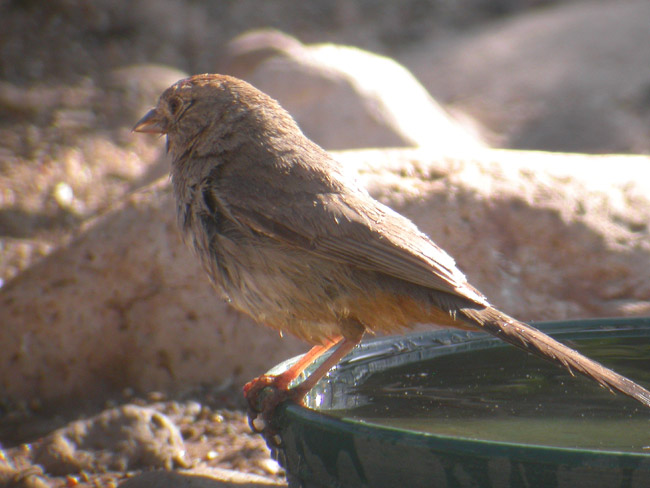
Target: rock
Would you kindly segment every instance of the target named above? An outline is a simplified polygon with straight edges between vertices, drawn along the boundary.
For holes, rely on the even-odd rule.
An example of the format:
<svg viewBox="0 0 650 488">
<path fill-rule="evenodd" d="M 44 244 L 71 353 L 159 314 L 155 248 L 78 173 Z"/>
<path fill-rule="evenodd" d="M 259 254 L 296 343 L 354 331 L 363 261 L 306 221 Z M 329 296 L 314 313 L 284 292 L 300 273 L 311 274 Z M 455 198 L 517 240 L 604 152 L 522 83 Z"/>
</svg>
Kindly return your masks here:
<svg viewBox="0 0 650 488">
<path fill-rule="evenodd" d="M 295 39 L 276 31 L 252 31 L 234 39 L 229 46 L 230 57 L 221 71 L 244 79 L 279 101 L 282 106 L 290 112 L 307 136 L 327 149 L 342 149 L 372 147 L 420 146 L 443 150 L 482 147 L 482 142 L 437 104 L 412 74 L 394 60 L 352 47 L 330 44 L 304 45 Z"/>
<path fill-rule="evenodd" d="M 650 37 L 650 3 L 644 0 L 631 0 L 624 2 L 560 2 L 553 6 L 495 22 L 472 34 L 442 40 L 437 36 L 414 47 L 400 59 L 441 103 L 450 104 L 473 117 L 495 134 L 494 143 L 503 147 L 595 153 L 650 153 Z"/>
<path fill-rule="evenodd" d="M 135 194 L 87 227 L 83 236 L 24 272 L 0 290 L 0 391 L 13 400 L 39 399 L 45 404 L 100 397 L 128 386 L 145 391 L 159 389 L 172 392 L 203 384 L 242 384 L 282 360 L 308 348 L 290 337 L 282 338 L 228 307 L 213 291 L 197 261 L 180 240 L 167 178 Z M 408 149 L 340 152 L 335 154 L 351 172 L 356 172 L 373 195 L 411 218 L 440 245 L 453 255 L 472 283 L 480 288 L 496 306 L 523 320 L 650 315 L 650 186 L 650 178 L 639 177 L 650 168 L 649 156 L 595 156 L 488 150 L 461 157 Z"/>
<path fill-rule="evenodd" d="M 467 276 L 497 307 L 525 321 L 614 316 L 650 315 L 650 230 L 650 157 L 610 155 L 604 156 L 500 150 L 485 150 L 464 158 L 433 156 L 412 150 L 342 152 L 337 156 L 350 170 L 359 172 L 370 192 L 379 199 L 408 216 L 439 245 L 451 253 Z"/>
<path fill-rule="evenodd" d="M 151 468 L 164 468 L 169 470 L 178 465 L 185 467 L 183 439 L 178 429 L 165 415 L 150 408 L 140 407 L 133 405 L 124 406 L 106 411 L 93 418 L 73 422 L 49 435 L 40 442 L 34 454 L 34 462 L 40 465 L 49 475 L 60 476 L 86 471 L 90 473 L 112 471 L 123 471 Z"/>
<path fill-rule="evenodd" d="M 132 478 L 120 484 L 118 488 L 148 488 L 152 487 L 159 488 L 247 488 L 278 487 L 287 487 L 285 483 L 280 484 L 261 476 L 229 470 L 216 468 L 204 468 L 176 472 L 158 471 L 146 472 Z"/>
<path fill-rule="evenodd" d="M 15 467 L 7 458 L 4 451 L 0 449 L 0 488 L 48 488 L 51 486 L 44 478 L 42 468 L 35 466 L 30 466 L 19 468 Z"/>
</svg>

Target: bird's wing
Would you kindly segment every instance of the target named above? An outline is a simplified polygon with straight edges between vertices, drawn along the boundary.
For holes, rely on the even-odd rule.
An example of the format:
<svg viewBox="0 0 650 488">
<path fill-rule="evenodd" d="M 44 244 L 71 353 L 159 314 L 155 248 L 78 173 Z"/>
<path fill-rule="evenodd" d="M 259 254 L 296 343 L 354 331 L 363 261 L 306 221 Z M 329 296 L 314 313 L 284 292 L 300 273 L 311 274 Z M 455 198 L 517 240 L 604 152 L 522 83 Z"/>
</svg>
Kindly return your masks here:
<svg viewBox="0 0 650 488">
<path fill-rule="evenodd" d="M 250 185 L 251 181 L 227 182 L 229 191 L 215 193 L 210 197 L 220 201 L 223 208 L 240 224 L 257 232 L 328 259 L 346 263 L 363 269 L 381 273 L 423 286 L 465 297 L 477 303 L 488 305 L 487 301 L 483 295 L 468 283 L 464 274 L 457 268 L 454 259 L 416 228 L 412 222 L 375 200 L 363 191 L 353 192 L 317 192 L 311 182 L 306 181 L 304 187 L 297 189 L 292 185 L 269 187 L 268 179 L 265 185 Z"/>
</svg>

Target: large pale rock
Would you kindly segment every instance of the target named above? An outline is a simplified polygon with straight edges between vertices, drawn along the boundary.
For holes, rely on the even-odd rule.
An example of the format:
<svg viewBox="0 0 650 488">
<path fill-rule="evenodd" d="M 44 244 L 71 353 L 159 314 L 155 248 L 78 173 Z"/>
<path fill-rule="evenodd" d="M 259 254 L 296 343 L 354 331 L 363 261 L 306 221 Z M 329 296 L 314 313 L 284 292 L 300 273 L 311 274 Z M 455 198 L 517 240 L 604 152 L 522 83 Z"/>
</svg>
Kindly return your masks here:
<svg viewBox="0 0 650 488">
<path fill-rule="evenodd" d="M 493 304 L 523 320 L 650 315 L 650 214 L 650 157 L 610 155 L 603 156 L 502 150 L 485 150 L 463 158 L 431 156 L 416 150 L 343 152 L 338 157 L 358 173 L 373 195 L 410 217 L 437 243 L 453 255 L 472 283 L 484 292 Z"/>
<path fill-rule="evenodd" d="M 180 431 L 167 416 L 151 408 L 140 407 L 135 405 L 125 405 L 118 408 L 111 409 L 89 419 L 79 420 L 53 432 L 37 442 L 33 458 L 34 463 L 40 465 L 47 473 L 57 476 L 85 472 L 127 471 L 137 469 L 165 468 L 169 470 L 177 466 L 187 467 L 188 463 L 184 456 L 185 448 Z"/>
<path fill-rule="evenodd" d="M 216 297 L 196 260 L 180 241 L 167 179 L 136 193 L 88 227 L 79 239 L 29 269 L 0 290 L 0 392 L 13 399 L 75 402 L 82 398 L 97 398 L 127 386 L 143 389 L 177 390 L 200 384 L 241 384 L 283 359 L 307 347 L 252 323 Z M 458 157 L 407 149 L 353 151 L 336 154 L 352 172 L 356 172 L 374 195 L 415 220 L 434 240 L 453 255 L 472 281 L 500 308 L 524 320 L 650 314 L 650 157 L 592 156 L 486 150 Z"/>
<path fill-rule="evenodd" d="M 408 70 L 394 60 L 352 47 L 330 44 L 303 45 L 295 39 L 276 31 L 263 30 L 250 32 L 235 39 L 229 44 L 229 58 L 219 70 L 246 80 L 276 99 L 293 115 L 306 135 L 327 149 L 343 149 L 373 147 L 419 146 L 443 150 L 481 147 L 483 144 L 475 133 L 464 127 L 437 104 L 425 89 Z"/>
<path fill-rule="evenodd" d="M 120 484 L 118 488 L 148 488 L 152 487 L 159 488 L 255 488 L 286 487 L 287 483 L 278 483 L 258 475 L 217 468 L 206 468 L 181 471 L 151 471 L 142 473 Z"/>
<path fill-rule="evenodd" d="M 478 120 L 496 135 L 495 144 L 515 148 L 581 152 L 619 152 L 650 153 L 650 3 L 646 0 L 629 0 L 622 2 L 557 2 L 555 6 L 528 12 L 493 23 L 470 34 L 441 40 L 438 36 L 414 46 L 410 53 L 400 56 L 400 61 L 410 68 L 439 102 L 455 106 Z"/>
</svg>

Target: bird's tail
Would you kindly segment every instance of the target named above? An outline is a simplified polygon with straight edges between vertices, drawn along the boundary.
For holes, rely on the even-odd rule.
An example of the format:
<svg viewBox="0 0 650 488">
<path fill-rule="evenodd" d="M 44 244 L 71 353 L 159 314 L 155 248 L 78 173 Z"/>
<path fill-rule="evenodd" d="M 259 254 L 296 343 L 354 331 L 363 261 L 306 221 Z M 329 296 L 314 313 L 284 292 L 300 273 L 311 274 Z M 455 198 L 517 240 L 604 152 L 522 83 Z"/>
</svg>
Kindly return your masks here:
<svg viewBox="0 0 650 488">
<path fill-rule="evenodd" d="M 459 309 L 457 318 L 461 318 L 500 339 L 528 352 L 564 367 L 572 374 L 577 372 L 596 381 L 602 386 L 612 391 L 617 391 L 634 399 L 650 408 L 650 392 L 638 384 L 571 349 L 531 326 L 514 319 L 492 307 L 482 309 L 465 308 Z"/>
</svg>

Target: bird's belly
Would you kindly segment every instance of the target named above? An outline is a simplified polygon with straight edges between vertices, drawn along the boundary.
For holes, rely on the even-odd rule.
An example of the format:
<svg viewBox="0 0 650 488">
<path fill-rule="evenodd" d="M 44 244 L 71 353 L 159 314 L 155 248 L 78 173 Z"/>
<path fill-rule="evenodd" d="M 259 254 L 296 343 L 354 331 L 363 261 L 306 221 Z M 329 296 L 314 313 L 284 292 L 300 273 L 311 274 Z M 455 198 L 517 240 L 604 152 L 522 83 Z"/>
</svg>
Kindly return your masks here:
<svg viewBox="0 0 650 488">
<path fill-rule="evenodd" d="M 286 247 L 277 252 L 273 246 L 247 245 L 239 242 L 235 252 L 228 252 L 228 245 L 221 247 L 216 262 L 210 263 L 209 271 L 216 285 L 221 288 L 232 306 L 249 315 L 258 322 L 283 332 L 295 335 L 311 343 L 321 343 L 326 340 L 344 335 L 346 310 L 341 301 L 341 296 L 350 294 L 343 291 L 350 278 L 340 266 L 313 257 L 302 251 L 287 252 Z"/>
<path fill-rule="evenodd" d="M 310 343 L 320 343 L 342 336 L 357 336 L 360 327 L 370 332 L 394 333 L 402 332 L 416 323 L 433 322 L 443 325 L 459 326 L 448 313 L 431 306 L 426 297 L 428 293 L 424 288 L 323 258 L 304 250 L 281 247 L 270 239 L 232 239 L 221 238 L 218 246 L 213 246 L 211 255 L 216 258 L 204 263 L 213 281 L 223 292 L 232 306 L 247 314 L 259 323 L 296 336 Z"/>
</svg>

